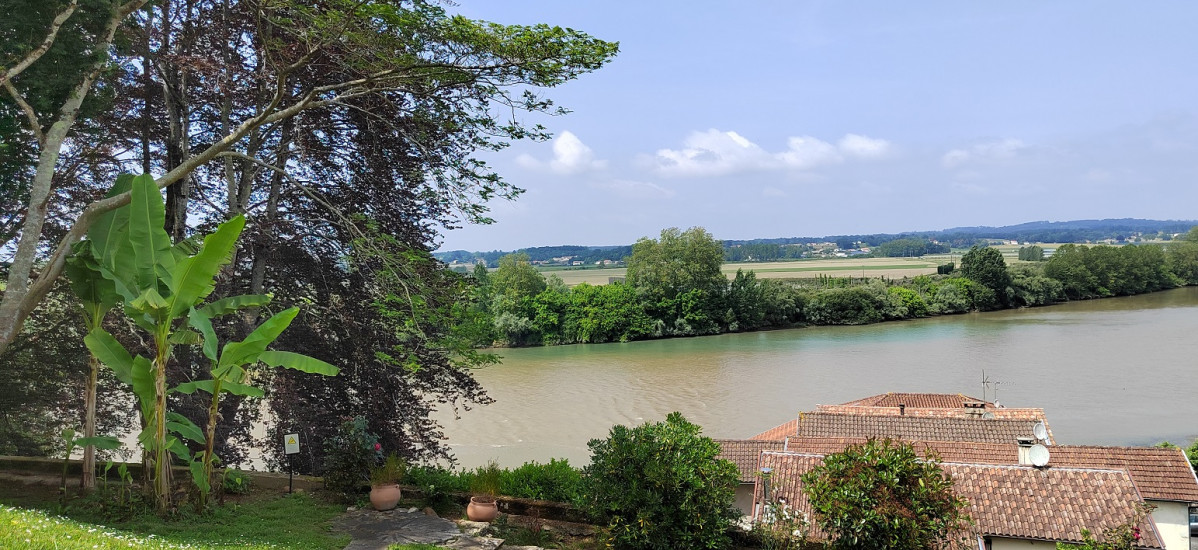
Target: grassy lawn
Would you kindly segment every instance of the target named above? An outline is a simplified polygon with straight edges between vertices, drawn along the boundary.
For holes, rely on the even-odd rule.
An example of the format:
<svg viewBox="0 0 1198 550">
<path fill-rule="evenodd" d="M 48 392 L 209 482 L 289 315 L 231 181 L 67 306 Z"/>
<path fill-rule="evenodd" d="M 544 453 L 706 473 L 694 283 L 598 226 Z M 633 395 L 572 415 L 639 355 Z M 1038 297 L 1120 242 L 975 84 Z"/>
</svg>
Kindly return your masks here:
<svg viewBox="0 0 1198 550">
<path fill-rule="evenodd" d="M 344 507 L 306 494 L 294 495 L 263 493 L 243 497 L 239 502 L 230 502 L 203 516 L 185 513 L 175 518 L 163 519 L 149 512 L 131 513 L 112 504 L 104 505 L 94 498 L 69 500 L 65 507 L 54 498 L 29 498 L 30 493 L 41 493 L 40 487 L 15 498 L 18 491 L 0 490 L 0 548 L 92 549 L 125 548 L 252 548 L 339 549 L 349 543 L 349 536 L 331 533 L 329 522 L 344 511 Z"/>
</svg>

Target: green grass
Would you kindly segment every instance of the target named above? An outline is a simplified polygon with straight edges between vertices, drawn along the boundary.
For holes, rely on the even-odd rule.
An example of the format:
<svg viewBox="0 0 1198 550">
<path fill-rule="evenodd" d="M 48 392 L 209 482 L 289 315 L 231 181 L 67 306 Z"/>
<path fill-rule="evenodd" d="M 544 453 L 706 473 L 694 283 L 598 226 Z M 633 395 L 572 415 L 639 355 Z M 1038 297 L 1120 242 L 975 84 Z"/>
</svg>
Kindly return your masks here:
<svg viewBox="0 0 1198 550">
<path fill-rule="evenodd" d="M 237 506 L 230 505 L 216 509 L 209 515 L 163 520 L 151 514 L 139 515 L 124 521 L 105 521 L 87 507 L 71 506 L 64 511 L 72 518 L 55 516 L 43 511 L 0 505 L 0 548 L 68 549 L 149 548 L 252 548 L 341 549 L 350 541 L 348 536 L 331 534 L 329 522 L 342 511 L 342 507 L 318 501 L 300 494 L 260 500 Z"/>
</svg>

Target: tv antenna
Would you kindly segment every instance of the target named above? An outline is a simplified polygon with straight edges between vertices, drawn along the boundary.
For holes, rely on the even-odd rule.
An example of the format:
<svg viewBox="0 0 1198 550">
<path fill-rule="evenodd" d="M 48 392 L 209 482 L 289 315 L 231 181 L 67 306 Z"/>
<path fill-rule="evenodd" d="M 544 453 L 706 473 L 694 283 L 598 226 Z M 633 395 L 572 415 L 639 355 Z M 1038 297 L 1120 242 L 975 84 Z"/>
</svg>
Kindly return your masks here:
<svg viewBox="0 0 1198 550">
<path fill-rule="evenodd" d="M 990 401 L 997 407 L 998 403 L 997 397 L 999 386 L 1005 382 L 993 380 L 987 376 L 985 370 L 982 368 L 982 375 L 983 401 L 987 401 L 987 393 L 989 393 L 992 397 Z"/>
</svg>

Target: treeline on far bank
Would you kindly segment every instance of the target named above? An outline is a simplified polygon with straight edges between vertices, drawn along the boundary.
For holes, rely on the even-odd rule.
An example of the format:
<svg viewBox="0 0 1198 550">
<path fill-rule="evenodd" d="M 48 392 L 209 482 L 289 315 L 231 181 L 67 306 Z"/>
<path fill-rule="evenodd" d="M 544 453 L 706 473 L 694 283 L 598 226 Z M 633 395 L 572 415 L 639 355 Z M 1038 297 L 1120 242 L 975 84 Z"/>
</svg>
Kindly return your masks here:
<svg viewBox="0 0 1198 550">
<path fill-rule="evenodd" d="M 808 325 L 852 325 L 947 314 L 1044 305 L 1063 301 L 1138 294 L 1198 283 L 1198 230 L 1197 226 L 1182 238 L 1163 245 L 1089 246 L 1064 244 L 1048 260 L 1007 264 L 998 249 L 974 247 L 962 256 L 960 266 L 941 266 L 941 274 L 899 279 L 865 278 L 758 279 L 753 272 L 740 270 L 730 282 L 720 270 L 724 255 L 720 243 L 702 228 L 663 230 L 658 239 L 641 238 L 632 248 L 626 281 L 603 285 L 582 284 L 569 288 L 557 276 L 543 277 L 521 253 L 504 256 L 494 272 L 478 266 L 471 276 L 475 285 L 470 303 L 462 305 L 460 332 L 479 345 L 519 346 L 609 342 L 724 333 Z"/>
</svg>

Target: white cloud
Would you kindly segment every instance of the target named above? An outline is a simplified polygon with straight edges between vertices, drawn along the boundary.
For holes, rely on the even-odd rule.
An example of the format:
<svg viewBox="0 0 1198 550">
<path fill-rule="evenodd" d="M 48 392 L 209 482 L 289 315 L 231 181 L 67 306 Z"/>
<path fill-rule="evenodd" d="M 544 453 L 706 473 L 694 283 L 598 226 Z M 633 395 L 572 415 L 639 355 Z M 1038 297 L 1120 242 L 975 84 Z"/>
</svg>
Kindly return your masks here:
<svg viewBox="0 0 1198 550">
<path fill-rule="evenodd" d="M 563 131 L 552 142 L 553 159 L 547 162 L 539 160 L 527 154 L 521 154 L 515 160 L 520 166 L 535 170 L 542 170 L 547 169 L 558 174 L 566 175 L 604 169 L 608 163 L 604 160 L 595 160 L 593 151 L 571 132 Z"/>
<path fill-rule="evenodd" d="M 946 168 L 954 168 L 970 162 L 1004 160 L 1013 158 L 1023 149 L 1028 146 L 1019 139 L 1008 138 L 1003 140 L 981 143 L 966 148 L 949 150 L 941 159 L 942 165 Z"/>
<path fill-rule="evenodd" d="M 632 199 L 661 199 L 670 198 L 676 195 L 674 191 L 650 182 L 646 182 L 622 179 L 616 179 L 596 186 L 602 188 L 609 190 L 616 195 L 623 198 Z"/>
<path fill-rule="evenodd" d="M 887 140 L 870 138 L 865 136 L 854 134 L 846 134 L 838 143 L 839 148 L 842 153 L 848 156 L 863 158 L 876 158 L 884 156 L 890 151 L 890 144 Z"/>
<path fill-rule="evenodd" d="M 710 129 L 704 132 L 694 132 L 687 137 L 681 149 L 661 149 L 657 151 L 654 160 L 655 171 L 666 176 L 717 176 L 735 172 L 770 168 L 774 163 L 773 158 L 760 147 L 733 131 L 724 132 L 714 129 Z"/>
<path fill-rule="evenodd" d="M 776 155 L 787 167 L 802 170 L 809 169 L 824 164 L 841 162 L 843 158 L 836 146 L 813 137 L 806 136 L 788 138 L 788 150 Z"/>
<path fill-rule="evenodd" d="M 783 198 L 789 196 L 786 192 L 780 189 L 772 187 L 767 187 L 762 190 L 762 196 L 770 198 Z"/>
<path fill-rule="evenodd" d="M 681 149 L 659 149 L 650 163 L 654 171 L 663 176 L 672 177 L 686 176 L 695 177 L 718 176 L 741 172 L 782 170 L 793 171 L 809 170 L 820 166 L 843 162 L 847 159 L 872 159 L 884 156 L 891 150 L 889 141 L 848 133 L 836 145 L 810 136 L 788 137 L 786 150 L 774 153 L 768 151 L 736 132 L 710 129 L 703 132 L 694 132 L 687 137 Z"/>
</svg>

